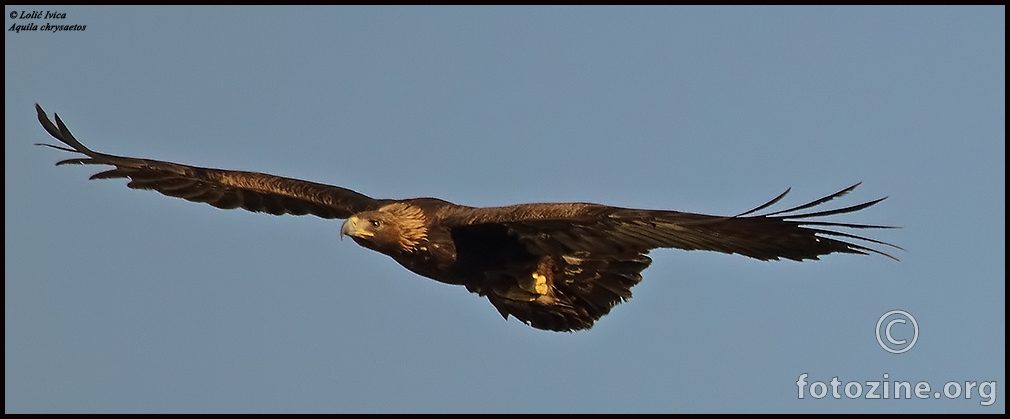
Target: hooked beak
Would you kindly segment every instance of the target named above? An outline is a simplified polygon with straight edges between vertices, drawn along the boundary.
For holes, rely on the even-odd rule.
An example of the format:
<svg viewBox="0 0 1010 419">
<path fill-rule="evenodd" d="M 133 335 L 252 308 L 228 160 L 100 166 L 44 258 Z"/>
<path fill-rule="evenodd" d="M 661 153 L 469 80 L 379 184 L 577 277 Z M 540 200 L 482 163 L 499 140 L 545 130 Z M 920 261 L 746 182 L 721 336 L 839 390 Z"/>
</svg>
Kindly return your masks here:
<svg viewBox="0 0 1010 419">
<path fill-rule="evenodd" d="M 361 228 L 362 224 L 357 216 L 350 216 L 342 225 L 339 235 L 342 241 L 344 235 L 355 237 L 370 237 L 374 236 L 374 233 L 365 230 Z"/>
</svg>

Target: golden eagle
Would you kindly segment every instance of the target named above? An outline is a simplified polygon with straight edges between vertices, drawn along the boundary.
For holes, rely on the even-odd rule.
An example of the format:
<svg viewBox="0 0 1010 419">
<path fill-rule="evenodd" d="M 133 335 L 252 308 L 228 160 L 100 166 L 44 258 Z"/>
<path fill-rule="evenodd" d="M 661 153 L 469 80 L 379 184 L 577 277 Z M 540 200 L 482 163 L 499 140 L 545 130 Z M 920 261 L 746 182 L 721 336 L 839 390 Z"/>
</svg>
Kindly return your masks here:
<svg viewBox="0 0 1010 419">
<path fill-rule="evenodd" d="M 656 247 L 735 253 L 762 260 L 790 259 L 800 261 L 833 253 L 890 254 L 841 239 L 854 239 L 899 248 L 888 243 L 824 228 L 892 228 L 885 226 L 816 221 L 810 219 L 858 211 L 880 202 L 885 198 L 837 209 L 803 213 L 799 212 L 842 196 L 856 188 L 857 184 L 820 199 L 784 210 L 755 215 L 781 200 L 789 190 L 758 207 L 734 216 L 715 216 L 674 211 L 631 209 L 588 203 L 539 203 L 487 208 L 466 207 L 435 198 L 375 199 L 349 189 L 261 173 L 197 167 L 162 161 L 118 156 L 94 152 L 77 141 L 57 115 L 53 124 L 37 104 L 38 119 L 48 133 L 70 148 L 46 144 L 42 145 L 85 155 L 56 163 L 109 165 L 115 168 L 92 175 L 90 179 L 130 178 L 129 188 L 154 190 L 163 194 L 226 209 L 238 208 L 272 214 L 313 215 L 328 219 L 345 219 L 339 234 L 351 237 L 357 244 L 387 255 L 412 272 L 444 283 L 465 286 L 470 292 L 486 297 L 506 320 L 510 314 L 534 328 L 556 331 L 586 330 L 618 304 L 632 297 L 631 288 L 642 280 L 641 272 L 652 263 L 647 253 Z"/>
</svg>

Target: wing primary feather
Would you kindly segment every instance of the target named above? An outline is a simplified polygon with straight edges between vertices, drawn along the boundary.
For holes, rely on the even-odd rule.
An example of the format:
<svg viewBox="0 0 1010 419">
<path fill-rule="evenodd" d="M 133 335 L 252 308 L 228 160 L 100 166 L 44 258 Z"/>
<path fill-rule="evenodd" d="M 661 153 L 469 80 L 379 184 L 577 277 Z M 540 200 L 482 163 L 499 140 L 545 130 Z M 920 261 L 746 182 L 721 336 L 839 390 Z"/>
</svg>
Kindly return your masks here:
<svg viewBox="0 0 1010 419">
<path fill-rule="evenodd" d="M 57 162 L 56 166 L 71 164 L 90 165 L 97 165 L 105 163 L 100 163 L 90 158 L 75 158 L 73 159 L 68 159 Z"/>
<path fill-rule="evenodd" d="M 878 254 L 889 258 L 895 261 L 900 262 L 900 260 L 893 256 L 887 253 L 871 248 L 852 243 L 840 241 L 838 242 L 844 244 L 854 253 L 857 253 L 866 255 L 866 252 L 870 252 Z"/>
<path fill-rule="evenodd" d="M 802 221 L 800 225 L 809 226 L 815 225 L 820 226 L 827 226 L 842 227 L 860 229 L 898 229 L 903 228 L 898 226 L 872 225 L 864 224 L 839 223 L 835 222 L 813 221 Z"/>
<path fill-rule="evenodd" d="M 39 121 L 50 135 L 73 148 L 77 152 L 84 154 L 90 157 L 101 155 L 91 150 L 86 147 L 76 139 L 65 125 L 57 114 L 53 114 L 56 121 L 56 126 L 49 120 L 44 111 L 37 103 L 36 108 Z"/>
<path fill-rule="evenodd" d="M 810 213 L 805 214 L 787 215 L 776 217 L 785 220 L 795 220 L 805 218 L 811 218 L 854 212 L 870 207 L 886 199 L 886 197 L 875 200 L 843 208 Z"/>
<path fill-rule="evenodd" d="M 778 202 L 786 196 L 791 190 L 791 188 L 787 188 L 787 190 L 773 199 L 768 202 L 748 211 L 738 214 L 733 217 L 740 217 L 762 210 L 771 206 Z"/>
<path fill-rule="evenodd" d="M 870 242 L 888 246 L 899 250 L 906 251 L 902 247 L 889 243 L 869 238 L 848 233 L 834 231 L 828 230 L 823 230 L 819 229 L 815 230 L 816 234 L 821 234 L 828 235 L 851 238 Z"/>
<path fill-rule="evenodd" d="M 793 212 L 819 205 L 845 195 L 852 191 L 863 182 L 859 182 L 853 185 L 833 194 L 827 196 L 808 203 L 791 208 L 763 215 L 767 217 Z"/>
<path fill-rule="evenodd" d="M 72 149 L 55 145 L 43 143 L 36 143 L 33 145 L 39 146 L 43 146 L 52 148 L 64 151 L 73 152 L 77 152 L 77 150 Z"/>
<path fill-rule="evenodd" d="M 36 107 L 38 118 L 40 122 L 48 133 L 55 138 L 60 139 L 61 135 L 59 131 L 52 123 L 40 105 L 36 103 Z"/>
<path fill-rule="evenodd" d="M 117 168 L 97 173 L 89 177 L 89 180 L 104 179 L 126 178 L 128 175 Z"/>
</svg>

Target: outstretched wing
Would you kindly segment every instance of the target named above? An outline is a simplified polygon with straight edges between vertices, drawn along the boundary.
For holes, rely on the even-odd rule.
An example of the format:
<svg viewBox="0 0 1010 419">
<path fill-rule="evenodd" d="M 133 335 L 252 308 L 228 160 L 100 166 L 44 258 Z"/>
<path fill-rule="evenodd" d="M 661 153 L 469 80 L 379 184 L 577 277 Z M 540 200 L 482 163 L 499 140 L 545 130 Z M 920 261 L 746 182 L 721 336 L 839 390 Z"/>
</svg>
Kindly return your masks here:
<svg viewBox="0 0 1010 419">
<path fill-rule="evenodd" d="M 382 202 L 345 188 L 254 172 L 236 171 L 197 167 L 162 161 L 116 156 L 92 151 L 79 142 L 70 132 L 57 115 L 55 125 L 50 121 L 41 107 L 36 104 L 39 121 L 49 134 L 71 148 L 46 144 L 42 145 L 87 156 L 60 161 L 56 165 L 71 164 L 104 165 L 116 166 L 114 169 L 92 175 L 90 179 L 130 178 L 129 187 L 135 189 L 151 189 L 168 196 L 177 197 L 196 202 L 204 202 L 219 208 L 227 209 L 242 208 L 250 211 L 270 213 L 276 215 L 288 214 L 299 215 L 311 214 L 324 218 L 346 218 L 355 213 L 376 208 Z"/>
<path fill-rule="evenodd" d="M 849 229 L 883 229 L 896 228 L 889 226 L 845 223 L 816 220 L 822 217 L 859 211 L 883 201 L 886 197 L 847 207 L 813 212 L 801 212 L 847 194 L 857 187 L 858 183 L 838 192 L 804 204 L 783 210 L 757 215 L 751 215 L 769 207 L 781 200 L 789 191 L 758 207 L 735 216 L 717 216 L 671 211 L 631 209 L 601 206 L 584 208 L 582 216 L 566 218 L 517 220 L 504 223 L 536 253 L 563 254 L 579 251 L 611 253 L 633 251 L 644 252 L 656 248 L 677 248 L 687 250 L 705 250 L 739 254 L 762 260 L 777 260 L 781 258 L 802 261 L 833 253 L 878 254 L 897 260 L 889 254 L 869 246 L 873 244 L 902 249 L 892 244 L 838 230 Z M 851 239 L 862 241 L 868 245 L 853 243 Z"/>
<path fill-rule="evenodd" d="M 841 229 L 893 228 L 886 226 L 844 223 L 814 220 L 821 217 L 858 211 L 879 203 L 882 199 L 832 210 L 801 212 L 847 194 L 856 188 L 857 184 L 820 199 L 781 211 L 752 215 L 779 202 L 789 191 L 754 209 L 735 216 L 715 216 L 680 212 L 630 209 L 591 204 L 535 204 L 467 210 L 452 231 L 460 261 L 482 266 L 486 274 L 467 283 L 468 289 L 486 296 L 505 318 L 511 315 L 536 328 L 559 331 L 571 331 L 589 328 L 616 305 L 632 297 L 631 288 L 642 280 L 641 272 L 652 262 L 646 255 L 652 249 L 662 247 L 735 253 L 763 260 L 788 259 L 799 261 L 833 253 L 879 254 L 895 259 L 891 255 L 867 246 L 874 244 L 899 248 L 888 243 L 836 230 Z M 849 242 L 846 238 L 869 242 L 865 245 Z M 489 245 L 499 250 L 490 252 Z"/>
</svg>

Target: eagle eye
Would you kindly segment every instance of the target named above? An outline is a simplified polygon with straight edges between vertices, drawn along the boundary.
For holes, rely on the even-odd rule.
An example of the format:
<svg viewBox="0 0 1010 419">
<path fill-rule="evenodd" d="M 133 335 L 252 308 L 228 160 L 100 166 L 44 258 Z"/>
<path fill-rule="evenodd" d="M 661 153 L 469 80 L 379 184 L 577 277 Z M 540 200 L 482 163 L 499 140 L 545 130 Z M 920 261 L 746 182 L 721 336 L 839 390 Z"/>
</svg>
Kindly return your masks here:
<svg viewBox="0 0 1010 419">
<path fill-rule="evenodd" d="M 381 222 L 377 220 L 370 220 L 370 222 L 373 227 L 377 227 L 380 226 Z"/>
</svg>

